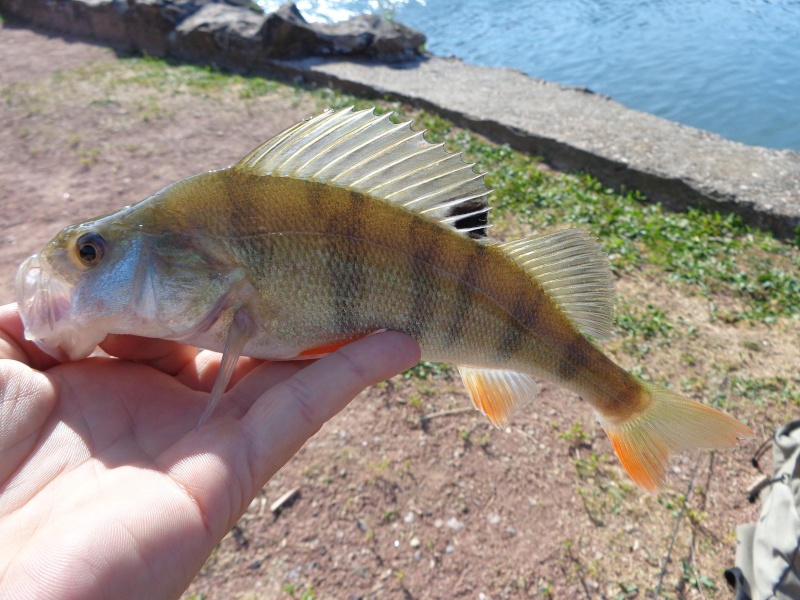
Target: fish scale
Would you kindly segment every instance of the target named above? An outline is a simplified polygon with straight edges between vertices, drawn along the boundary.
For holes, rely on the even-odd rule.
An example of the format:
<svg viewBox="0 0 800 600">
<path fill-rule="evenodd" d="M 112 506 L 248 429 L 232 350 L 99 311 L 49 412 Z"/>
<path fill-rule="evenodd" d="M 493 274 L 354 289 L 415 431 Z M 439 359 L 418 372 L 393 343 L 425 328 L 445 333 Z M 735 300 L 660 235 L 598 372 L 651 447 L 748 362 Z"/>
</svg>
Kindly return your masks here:
<svg viewBox="0 0 800 600">
<path fill-rule="evenodd" d="M 489 190 L 471 167 L 439 146 L 426 143 L 420 133 L 367 111 L 345 110 L 320 114 L 283 132 L 230 167 L 179 181 L 136 205 L 65 229 L 41 252 L 20 265 L 16 291 L 27 337 L 55 356 L 76 360 L 87 356 L 108 333 L 131 333 L 180 341 L 223 352 L 222 363 L 201 424 L 217 408 L 240 355 L 276 360 L 317 358 L 359 338 L 386 329 L 406 332 L 420 344 L 423 359 L 456 364 L 474 406 L 500 427 L 518 407 L 536 395 L 535 375 L 564 385 L 588 401 L 611 440 L 623 466 L 638 484 L 651 490 L 663 482 L 670 452 L 697 447 L 727 447 L 753 432 L 730 416 L 633 377 L 606 357 L 586 335 L 603 340 L 613 332 L 612 278 L 604 251 L 585 230 L 565 230 L 499 244 L 486 239 Z"/>
</svg>

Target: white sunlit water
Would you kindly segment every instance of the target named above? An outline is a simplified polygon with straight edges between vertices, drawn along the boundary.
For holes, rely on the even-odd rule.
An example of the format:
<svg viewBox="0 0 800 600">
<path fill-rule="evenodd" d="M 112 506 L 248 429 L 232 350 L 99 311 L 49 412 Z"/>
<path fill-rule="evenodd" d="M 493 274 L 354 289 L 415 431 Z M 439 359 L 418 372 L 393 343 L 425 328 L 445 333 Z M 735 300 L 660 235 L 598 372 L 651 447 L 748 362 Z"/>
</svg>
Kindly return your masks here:
<svg viewBox="0 0 800 600">
<path fill-rule="evenodd" d="M 299 0 L 296 5 L 309 21 L 341 21 L 361 12 L 390 14 L 398 21 L 426 34 L 428 51 L 438 55 L 454 55 L 473 64 L 511 67 L 551 81 L 588 88 L 611 97 L 625 105 L 753 145 L 800 150 L 800 0 L 559 0 Z M 281 1 L 259 0 L 266 11 L 275 10 Z"/>
</svg>

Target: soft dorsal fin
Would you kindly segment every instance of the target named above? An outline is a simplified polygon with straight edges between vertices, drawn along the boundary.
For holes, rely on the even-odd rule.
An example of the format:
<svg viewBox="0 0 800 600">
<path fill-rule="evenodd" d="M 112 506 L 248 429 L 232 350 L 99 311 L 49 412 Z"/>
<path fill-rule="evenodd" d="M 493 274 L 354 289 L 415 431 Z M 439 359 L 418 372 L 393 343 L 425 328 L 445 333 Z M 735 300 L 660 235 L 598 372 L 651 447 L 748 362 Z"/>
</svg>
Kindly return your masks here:
<svg viewBox="0 0 800 600">
<path fill-rule="evenodd" d="M 459 372 L 475 408 L 487 416 L 496 427 L 503 427 L 507 422 L 510 416 L 522 402 L 531 400 L 536 396 L 538 389 L 536 384 L 532 377 L 528 375 L 509 370 L 459 366 Z"/>
<path fill-rule="evenodd" d="M 393 124 L 387 115 L 376 116 L 371 109 L 359 111 L 348 110 L 327 111 L 290 128 L 270 140 L 238 162 L 233 168 L 268 175 L 275 175 L 327 183 L 365 193 L 380 199 L 393 202 L 430 217 L 471 237 L 485 237 L 489 207 L 486 199 L 490 191 L 483 182 L 483 176 L 475 173 L 471 164 L 464 163 L 460 155 L 446 152 L 441 144 L 431 144 L 424 140 L 422 132 L 413 131 L 409 123 Z"/>
<path fill-rule="evenodd" d="M 579 329 L 599 339 L 609 338 L 612 333 L 614 321 L 614 304 L 612 278 L 606 253 L 588 231 L 580 229 L 571 229 L 540 236 L 534 236 L 502 244 L 498 246 L 529 273 L 560 306 Z"/>
</svg>

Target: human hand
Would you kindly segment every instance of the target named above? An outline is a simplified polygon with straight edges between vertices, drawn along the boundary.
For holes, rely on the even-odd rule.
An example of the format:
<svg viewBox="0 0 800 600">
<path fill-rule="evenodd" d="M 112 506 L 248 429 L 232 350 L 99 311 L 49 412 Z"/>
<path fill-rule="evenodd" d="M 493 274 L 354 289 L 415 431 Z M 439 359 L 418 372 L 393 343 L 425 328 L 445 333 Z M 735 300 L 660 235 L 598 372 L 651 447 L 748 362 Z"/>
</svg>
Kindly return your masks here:
<svg viewBox="0 0 800 600">
<path fill-rule="evenodd" d="M 319 428 L 365 387 L 388 378 L 419 361 L 419 348 L 408 336 L 390 332 L 369 336 L 315 362 L 268 363 L 241 358 L 223 404 L 199 430 L 194 430 L 219 368 L 219 355 L 166 341 L 110 335 L 102 348 L 115 358 L 91 358 L 61 365 L 24 339 L 16 304 L 0 307 L 0 598 L 176 598 L 185 590 L 221 538 L 232 528 L 259 490 Z"/>
</svg>

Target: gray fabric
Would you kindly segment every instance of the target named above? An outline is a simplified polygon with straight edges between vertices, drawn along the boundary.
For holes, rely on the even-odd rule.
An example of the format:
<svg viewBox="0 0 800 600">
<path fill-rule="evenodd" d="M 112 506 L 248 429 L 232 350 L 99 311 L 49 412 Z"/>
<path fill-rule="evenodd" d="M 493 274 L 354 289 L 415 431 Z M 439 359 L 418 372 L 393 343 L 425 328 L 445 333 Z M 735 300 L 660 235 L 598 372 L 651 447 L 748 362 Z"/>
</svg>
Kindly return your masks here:
<svg viewBox="0 0 800 600">
<path fill-rule="evenodd" d="M 726 577 L 736 586 L 737 598 L 751 598 L 755 600 L 777 599 L 782 600 L 800 599 L 800 516 L 797 511 L 800 500 L 800 419 L 788 423 L 774 433 L 773 454 L 775 469 L 775 479 L 760 492 L 762 511 L 758 521 L 754 524 L 742 525 L 737 528 L 738 542 L 735 563 L 738 570 L 726 571 Z"/>
</svg>

